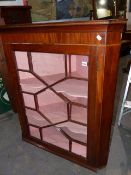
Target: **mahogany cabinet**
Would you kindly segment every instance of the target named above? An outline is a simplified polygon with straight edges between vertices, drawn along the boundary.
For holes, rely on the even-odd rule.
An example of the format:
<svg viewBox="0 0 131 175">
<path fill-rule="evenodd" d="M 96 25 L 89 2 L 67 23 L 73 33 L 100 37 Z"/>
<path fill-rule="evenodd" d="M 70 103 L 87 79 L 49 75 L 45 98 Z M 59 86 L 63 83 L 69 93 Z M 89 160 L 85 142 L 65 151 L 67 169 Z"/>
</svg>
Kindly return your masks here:
<svg viewBox="0 0 131 175">
<path fill-rule="evenodd" d="M 1 48 L 5 52 L 1 55 L 2 67 L 6 68 L 10 78 L 10 84 L 11 88 L 8 92 L 11 98 L 16 100 L 21 127 L 23 140 L 24 140 L 46 150 L 86 167 L 92 169 L 101 168 L 107 164 L 108 156 L 109 152 L 110 138 L 115 92 L 117 71 L 119 56 L 121 34 L 125 21 L 117 20 L 100 20 L 98 21 L 62 21 L 34 24 L 11 26 L 4 26 L 0 28 L 1 36 Z"/>
</svg>

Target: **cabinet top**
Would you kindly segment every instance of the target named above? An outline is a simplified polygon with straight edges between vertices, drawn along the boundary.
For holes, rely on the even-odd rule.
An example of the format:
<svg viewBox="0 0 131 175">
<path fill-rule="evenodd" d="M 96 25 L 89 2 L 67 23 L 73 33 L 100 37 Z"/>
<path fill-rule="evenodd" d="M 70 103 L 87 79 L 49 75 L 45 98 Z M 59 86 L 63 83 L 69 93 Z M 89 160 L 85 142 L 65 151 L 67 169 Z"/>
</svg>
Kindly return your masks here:
<svg viewBox="0 0 131 175">
<path fill-rule="evenodd" d="M 8 32 L 14 30 L 19 30 L 36 29 L 36 28 L 43 29 L 49 28 L 47 29 L 57 29 L 61 28 L 63 29 L 78 30 L 82 30 L 84 29 L 92 31 L 101 31 L 99 30 L 103 31 L 108 30 L 108 31 L 114 29 L 120 31 L 122 31 L 124 24 L 126 24 L 126 20 L 113 19 L 109 20 L 88 20 L 84 18 L 83 19 L 81 18 L 82 19 L 77 19 L 63 20 L 59 20 L 47 21 L 34 23 L 30 24 L 25 24 L 7 25 L 1 25 L 0 28 L 0 32 Z M 113 26 L 115 27 L 112 27 Z"/>
</svg>

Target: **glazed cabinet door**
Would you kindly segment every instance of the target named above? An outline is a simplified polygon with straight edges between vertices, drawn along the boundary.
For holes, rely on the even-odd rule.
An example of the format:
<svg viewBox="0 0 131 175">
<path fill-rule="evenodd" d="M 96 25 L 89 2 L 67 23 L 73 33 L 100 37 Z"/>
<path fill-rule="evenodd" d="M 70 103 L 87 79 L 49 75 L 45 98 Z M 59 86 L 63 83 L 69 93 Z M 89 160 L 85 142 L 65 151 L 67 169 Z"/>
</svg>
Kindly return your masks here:
<svg viewBox="0 0 131 175">
<path fill-rule="evenodd" d="M 96 155 L 96 147 L 92 144 L 95 143 L 99 128 L 91 128 L 93 121 L 93 125 L 98 127 L 97 123 L 96 123 L 100 116 L 99 115 L 97 120 L 94 116 L 95 105 L 96 99 L 97 75 L 97 57 L 89 55 L 89 51 L 86 46 L 84 50 L 80 45 L 78 48 L 65 48 L 61 46 L 56 47 L 54 46 L 48 46 L 36 44 L 14 44 L 6 46 L 8 48 L 7 59 L 7 63 L 9 60 L 12 62 L 10 70 L 11 69 L 14 81 L 14 85 L 17 93 L 18 111 L 22 130 L 23 138 L 28 141 L 47 150 L 55 153 L 80 164 L 86 166 L 89 161 L 88 156 Z M 90 139 L 88 141 L 88 133 Z"/>
</svg>

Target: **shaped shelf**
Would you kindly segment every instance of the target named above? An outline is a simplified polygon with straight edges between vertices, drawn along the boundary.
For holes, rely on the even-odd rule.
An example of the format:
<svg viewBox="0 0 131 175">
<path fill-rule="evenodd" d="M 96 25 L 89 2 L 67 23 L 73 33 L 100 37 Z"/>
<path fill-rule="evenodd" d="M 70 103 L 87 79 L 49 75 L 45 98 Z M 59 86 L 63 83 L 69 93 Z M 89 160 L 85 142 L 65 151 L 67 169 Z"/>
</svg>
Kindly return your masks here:
<svg viewBox="0 0 131 175">
<path fill-rule="evenodd" d="M 39 91 L 47 87 L 46 86 L 46 85 L 35 77 L 34 75 L 28 72 L 24 72 L 20 71 L 18 73 L 19 75 L 20 83 L 22 91 L 32 93 L 34 94 Z"/>
<path fill-rule="evenodd" d="M 85 126 L 80 125 L 69 121 L 67 122 L 66 122 L 56 125 L 56 127 L 60 128 L 62 130 L 63 134 L 67 135 L 67 138 L 68 136 L 71 140 L 80 142 L 85 143 L 87 142 L 87 127 Z"/>
<path fill-rule="evenodd" d="M 68 79 L 64 81 L 57 84 L 58 85 L 53 86 L 53 89 L 57 92 L 64 95 L 64 96 L 72 102 L 80 104 L 87 106 L 87 92 L 88 94 L 87 85 L 88 87 L 87 81 L 82 80 L 78 80 L 73 78 L 72 79 Z"/>
</svg>

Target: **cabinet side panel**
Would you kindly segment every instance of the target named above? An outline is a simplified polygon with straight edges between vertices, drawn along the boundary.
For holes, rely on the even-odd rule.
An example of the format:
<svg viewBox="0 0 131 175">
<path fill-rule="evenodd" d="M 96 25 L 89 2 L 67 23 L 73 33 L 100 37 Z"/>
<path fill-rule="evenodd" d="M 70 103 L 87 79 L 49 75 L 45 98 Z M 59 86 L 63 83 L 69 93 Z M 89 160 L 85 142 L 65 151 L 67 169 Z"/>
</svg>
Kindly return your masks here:
<svg viewBox="0 0 131 175">
<path fill-rule="evenodd" d="M 100 133 L 101 119 L 102 105 L 103 91 L 103 87 L 104 69 L 104 60 L 105 62 L 104 55 L 104 47 L 101 47 L 100 51 L 99 53 L 98 47 L 96 50 L 98 55 L 96 58 L 90 57 L 89 66 L 89 90 L 88 113 L 88 154 L 88 159 L 93 166 L 98 167 L 97 162 L 99 154 L 100 138 Z"/>
<path fill-rule="evenodd" d="M 120 45 L 115 45 L 117 46 L 108 46 L 106 50 L 105 64 L 104 77 L 103 93 L 102 110 L 101 119 L 100 138 L 99 157 L 98 161 L 99 166 L 103 166 L 104 164 L 106 165 L 109 152 L 111 127 L 112 125 L 113 111 L 115 95 L 116 86 L 117 74 L 118 67 L 119 53 Z"/>
</svg>

